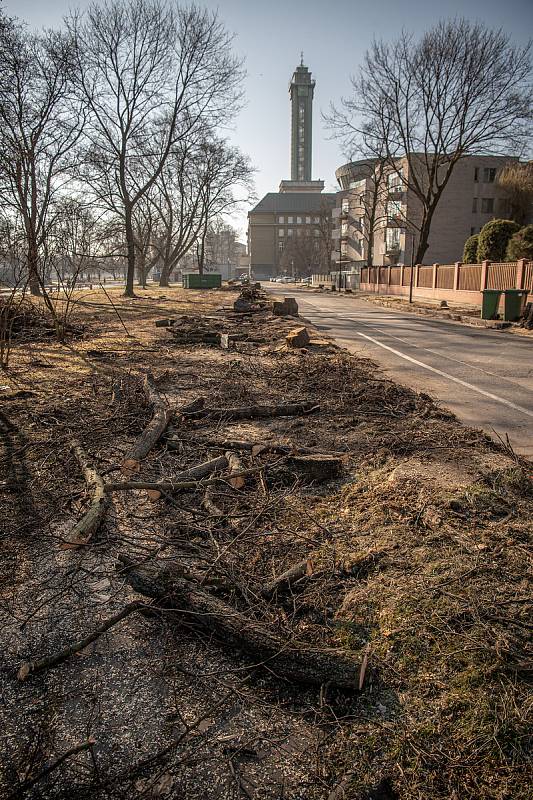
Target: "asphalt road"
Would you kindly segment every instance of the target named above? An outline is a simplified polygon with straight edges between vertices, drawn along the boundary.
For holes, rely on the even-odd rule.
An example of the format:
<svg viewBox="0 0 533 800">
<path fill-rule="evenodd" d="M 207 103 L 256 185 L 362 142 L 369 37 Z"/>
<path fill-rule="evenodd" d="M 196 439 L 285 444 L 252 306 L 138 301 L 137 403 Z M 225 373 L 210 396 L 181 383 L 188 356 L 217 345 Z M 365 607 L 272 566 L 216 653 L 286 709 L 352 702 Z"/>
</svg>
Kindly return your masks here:
<svg viewBox="0 0 533 800">
<path fill-rule="evenodd" d="M 301 315 L 352 352 L 371 358 L 383 367 L 395 380 L 437 398 L 466 424 L 482 428 L 495 438 L 508 436 L 515 451 L 533 459 L 533 339 L 404 313 L 377 306 L 353 296 L 310 293 L 290 285 L 265 284 L 265 288 L 276 294 L 296 297 Z"/>
</svg>

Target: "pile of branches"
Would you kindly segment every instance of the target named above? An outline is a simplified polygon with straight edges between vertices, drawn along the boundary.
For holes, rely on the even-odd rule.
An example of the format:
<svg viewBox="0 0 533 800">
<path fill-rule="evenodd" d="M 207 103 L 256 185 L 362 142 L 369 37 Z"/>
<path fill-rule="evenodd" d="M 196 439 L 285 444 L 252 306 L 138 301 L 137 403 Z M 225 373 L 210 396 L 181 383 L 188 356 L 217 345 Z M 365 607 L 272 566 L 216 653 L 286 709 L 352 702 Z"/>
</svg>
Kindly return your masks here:
<svg viewBox="0 0 533 800">
<path fill-rule="evenodd" d="M 185 493 L 197 498 L 206 523 L 204 527 L 187 527 L 184 545 L 177 546 L 174 558 L 162 561 L 155 552 L 152 558 L 137 559 L 130 551 L 119 554 L 118 570 L 135 592 L 147 598 L 160 609 L 178 609 L 201 629 L 249 655 L 255 665 L 263 665 L 289 681 L 318 686 L 326 685 L 346 691 L 356 691 L 361 687 L 365 669 L 341 648 L 297 639 L 288 631 L 281 630 L 271 607 L 277 603 L 283 608 L 287 592 L 298 582 L 304 581 L 312 575 L 311 558 L 299 559 L 288 569 L 265 583 L 240 583 L 236 580 L 228 539 L 242 536 L 240 507 L 249 505 L 247 492 L 260 490 L 265 493 L 299 484 L 312 485 L 339 479 L 344 472 L 345 454 L 319 452 L 312 448 L 296 448 L 280 443 L 227 440 L 207 437 L 205 429 L 222 421 L 282 417 L 307 417 L 320 410 L 317 402 L 306 400 L 269 406 L 259 405 L 228 408 L 207 407 L 202 397 L 174 411 L 159 391 L 151 374 L 147 372 L 143 388 L 152 411 L 152 417 L 125 456 L 121 465 L 124 481 L 106 482 L 91 465 L 90 458 L 79 442 L 72 442 L 71 448 L 83 473 L 92 498 L 89 508 L 63 542 L 63 549 L 86 547 L 105 519 L 113 494 L 134 491 L 145 493 L 151 502 L 174 502 Z M 197 441 L 197 450 L 211 450 L 213 456 L 162 480 L 152 481 L 139 479 L 143 461 L 165 433 L 167 446 L 180 448 L 184 430 L 191 428 L 204 433 Z M 80 642 L 73 643 L 59 653 L 40 662 L 22 664 L 18 677 L 23 680 L 31 673 L 63 661 L 141 605 L 136 601 Z M 190 544 L 193 537 L 206 538 L 206 544 L 196 548 Z M 227 554 L 227 560 L 220 555 L 221 543 Z M 206 561 L 212 565 L 207 574 Z"/>
<path fill-rule="evenodd" d="M 0 297 L 0 341 L 21 340 L 39 340 L 57 335 L 58 330 L 58 323 L 46 309 L 25 298 L 13 295 L 6 298 Z M 62 333 L 72 335 L 81 335 L 84 327 L 70 323 L 61 323 Z"/>
</svg>

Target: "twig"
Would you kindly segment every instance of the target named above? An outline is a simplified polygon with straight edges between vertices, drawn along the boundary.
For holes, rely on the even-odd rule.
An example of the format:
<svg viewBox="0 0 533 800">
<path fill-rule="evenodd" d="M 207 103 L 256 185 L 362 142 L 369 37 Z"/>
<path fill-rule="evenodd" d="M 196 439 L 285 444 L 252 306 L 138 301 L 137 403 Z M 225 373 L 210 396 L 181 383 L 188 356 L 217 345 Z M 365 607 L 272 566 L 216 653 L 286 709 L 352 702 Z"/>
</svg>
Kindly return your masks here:
<svg viewBox="0 0 533 800">
<path fill-rule="evenodd" d="M 35 776 L 22 782 L 7 798 L 7 800 L 14 800 L 22 795 L 48 775 L 55 770 L 66 760 L 72 756 L 92 748 L 96 742 L 94 739 L 90 738 L 88 740 L 68 750 L 64 753 Z"/>
</svg>

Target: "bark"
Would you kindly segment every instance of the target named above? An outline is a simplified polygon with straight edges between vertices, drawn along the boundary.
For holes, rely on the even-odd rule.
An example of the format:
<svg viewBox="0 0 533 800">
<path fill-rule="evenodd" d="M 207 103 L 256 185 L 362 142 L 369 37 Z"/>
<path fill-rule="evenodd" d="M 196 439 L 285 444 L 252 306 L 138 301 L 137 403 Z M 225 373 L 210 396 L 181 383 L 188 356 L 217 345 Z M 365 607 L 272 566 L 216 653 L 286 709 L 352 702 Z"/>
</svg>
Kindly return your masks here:
<svg viewBox="0 0 533 800">
<path fill-rule="evenodd" d="M 88 488 L 92 493 L 91 503 L 89 509 L 79 522 L 75 525 L 68 538 L 61 544 L 61 549 L 71 549 L 85 545 L 89 542 L 94 533 L 98 530 L 104 518 L 109 505 L 109 499 L 105 493 L 104 481 L 95 469 L 90 466 L 88 455 L 77 440 L 74 440 L 70 446 L 82 470 Z"/>
<path fill-rule="evenodd" d="M 122 472 L 126 475 L 132 475 L 140 470 L 140 463 L 146 456 L 161 437 L 171 419 L 172 413 L 168 406 L 166 401 L 159 393 L 154 384 L 152 375 L 147 372 L 144 382 L 144 391 L 154 411 L 152 418 L 127 454 L 122 465 Z"/>
<path fill-rule="evenodd" d="M 126 556 L 122 555 L 118 560 L 127 568 L 122 574 L 134 590 L 146 596 L 159 599 L 166 607 L 186 612 L 187 622 L 194 621 L 203 629 L 218 636 L 226 646 L 242 648 L 252 657 L 256 665 L 263 665 L 291 681 L 314 685 L 328 684 L 333 687 L 356 692 L 359 671 L 357 664 L 341 650 L 326 647 L 314 648 L 303 642 L 282 638 L 267 624 L 256 620 L 215 597 L 196 584 L 183 578 L 178 569 L 160 566 L 156 563 L 136 565 Z"/>
<path fill-rule="evenodd" d="M 214 419 L 241 419 L 264 418 L 308 414 L 319 410 L 320 406 L 312 401 L 305 401 L 300 403 L 290 403 L 282 405 L 273 406 L 261 405 L 238 408 L 231 408 L 225 409 L 217 408 L 205 409 L 187 415 L 187 419 L 198 419 L 208 417 Z"/>
</svg>

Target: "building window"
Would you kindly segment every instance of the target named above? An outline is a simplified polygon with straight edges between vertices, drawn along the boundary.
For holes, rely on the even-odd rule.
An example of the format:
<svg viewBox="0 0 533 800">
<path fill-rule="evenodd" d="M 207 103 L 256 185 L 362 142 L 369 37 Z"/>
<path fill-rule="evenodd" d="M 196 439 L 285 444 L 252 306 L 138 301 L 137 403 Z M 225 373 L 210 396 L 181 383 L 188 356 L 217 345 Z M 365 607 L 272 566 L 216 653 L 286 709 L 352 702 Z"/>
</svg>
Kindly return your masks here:
<svg viewBox="0 0 533 800">
<path fill-rule="evenodd" d="M 285 234 L 285 230 L 282 228 L 278 230 L 278 236 L 283 237 Z"/>
<path fill-rule="evenodd" d="M 386 243 L 387 251 L 395 251 L 400 249 L 400 228 L 386 228 Z"/>
<path fill-rule="evenodd" d="M 306 224 L 311 224 L 311 218 L 310 216 L 306 216 L 305 220 L 306 222 Z"/>
<path fill-rule="evenodd" d="M 292 235 L 293 237 L 293 231 L 292 229 L 288 229 L 287 232 L 287 236 L 291 237 Z"/>
<path fill-rule="evenodd" d="M 479 169 L 480 168 L 476 167 L 474 169 L 474 182 L 478 182 L 479 180 Z"/>
<path fill-rule="evenodd" d="M 282 239 L 281 241 L 278 242 L 278 246 L 279 252 L 283 252 L 285 243 Z"/>
<path fill-rule="evenodd" d="M 296 223 L 298 224 L 302 224 L 302 217 L 298 216 L 296 219 Z"/>
<path fill-rule="evenodd" d="M 495 181 L 496 173 L 496 168 L 484 168 L 483 175 L 483 181 L 486 183 L 492 183 Z"/>
<path fill-rule="evenodd" d="M 315 216 L 313 219 L 314 223 L 317 224 L 318 224 L 320 220 L 318 216 Z"/>
<path fill-rule="evenodd" d="M 320 235 L 320 230 L 316 228 L 314 230 L 314 236 L 317 237 Z"/>
<path fill-rule="evenodd" d="M 349 212 L 350 208 L 350 202 L 348 198 L 344 198 L 342 201 L 342 212 L 345 213 Z"/>
<path fill-rule="evenodd" d="M 291 216 L 289 216 L 287 220 L 288 224 L 293 224 L 294 218 Z"/>
<path fill-rule="evenodd" d="M 341 227 L 341 231 L 342 235 L 347 235 L 348 233 L 348 223 L 346 222 L 342 222 Z"/>
<path fill-rule="evenodd" d="M 389 190 L 397 190 L 401 189 L 402 185 L 402 171 L 401 169 L 396 172 L 392 172 L 388 174 L 387 181 Z"/>
<path fill-rule="evenodd" d="M 472 203 L 472 213 L 476 213 L 478 209 L 478 200 L 477 198 L 473 198 Z"/>
<path fill-rule="evenodd" d="M 482 198 L 482 204 L 481 209 L 482 213 L 493 213 L 494 209 L 494 198 Z"/>
<path fill-rule="evenodd" d="M 280 224 L 284 224 L 284 216 L 278 216 L 278 223 Z"/>
<path fill-rule="evenodd" d="M 387 204 L 387 215 L 389 219 L 392 219 L 400 217 L 402 212 L 402 203 L 399 201 L 389 201 Z"/>
</svg>

